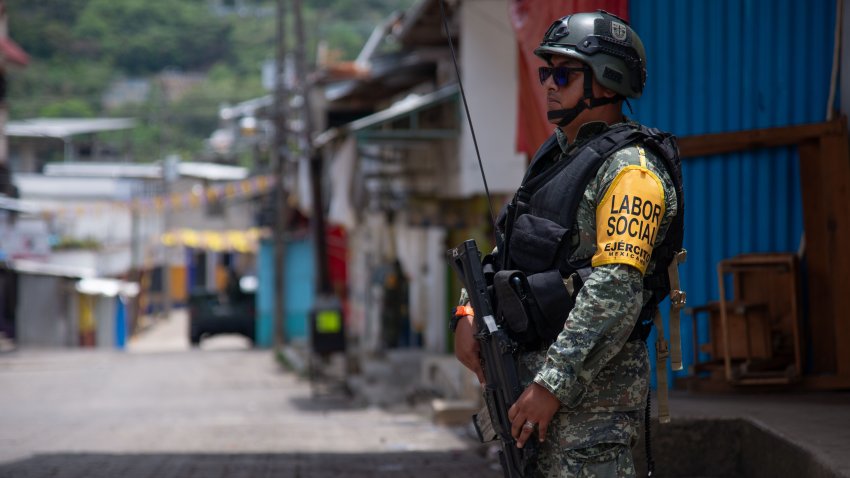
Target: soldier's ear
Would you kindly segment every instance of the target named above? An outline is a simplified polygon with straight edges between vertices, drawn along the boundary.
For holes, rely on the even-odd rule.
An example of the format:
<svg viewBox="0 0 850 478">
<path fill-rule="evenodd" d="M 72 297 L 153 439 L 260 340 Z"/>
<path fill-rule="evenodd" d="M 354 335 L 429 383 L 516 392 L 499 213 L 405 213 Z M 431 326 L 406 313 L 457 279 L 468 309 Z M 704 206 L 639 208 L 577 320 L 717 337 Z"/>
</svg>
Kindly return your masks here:
<svg viewBox="0 0 850 478">
<path fill-rule="evenodd" d="M 600 92 L 603 97 L 608 98 L 612 98 L 618 95 L 619 94 L 603 86 L 599 85 Z"/>
</svg>

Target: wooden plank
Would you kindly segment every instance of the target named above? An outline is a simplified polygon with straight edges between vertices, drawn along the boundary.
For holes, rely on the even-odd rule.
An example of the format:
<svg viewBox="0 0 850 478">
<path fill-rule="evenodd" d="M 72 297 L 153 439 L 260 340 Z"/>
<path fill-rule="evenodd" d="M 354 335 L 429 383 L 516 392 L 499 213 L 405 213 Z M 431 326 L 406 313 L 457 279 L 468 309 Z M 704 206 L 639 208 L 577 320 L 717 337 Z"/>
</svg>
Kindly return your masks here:
<svg viewBox="0 0 850 478">
<path fill-rule="evenodd" d="M 808 390 L 827 390 L 850 389 L 850 377 L 842 376 L 805 376 L 802 382 L 804 388 Z"/>
<path fill-rule="evenodd" d="M 682 158 L 737 152 L 753 149 L 794 145 L 806 141 L 817 139 L 827 134 L 846 133 L 846 124 L 840 118 L 829 122 L 817 123 L 794 126 L 762 129 L 735 132 L 688 136 L 677 139 Z"/>
<path fill-rule="evenodd" d="M 830 239 L 827 225 L 829 221 L 828 198 L 823 177 L 826 170 L 821 163 L 821 146 L 819 140 L 810 140 L 799 144 L 800 177 L 802 193 L 804 229 L 806 236 L 806 242 L 808 290 L 808 310 L 809 334 L 811 338 L 813 350 L 811 367 L 813 374 L 832 373 L 836 372 L 836 356 L 835 343 L 831 336 L 834 327 L 833 304 L 834 288 L 830 282 Z"/>
<path fill-rule="evenodd" d="M 829 214 L 826 225 L 828 237 L 827 249 L 822 253 L 829 256 L 829 283 L 823 286 L 833 289 L 831 308 L 833 320 L 833 330 L 830 338 L 836 351 L 837 375 L 845 377 L 850 377 L 850 306 L 850 294 L 842 291 L 850 281 L 850 215 L 847 211 L 847 206 L 850 202 L 850 150 L 846 131 L 839 134 L 828 134 L 821 139 L 820 162 L 823 166 L 822 177 L 824 181 L 823 187 L 829 201 L 824 205 Z"/>
</svg>

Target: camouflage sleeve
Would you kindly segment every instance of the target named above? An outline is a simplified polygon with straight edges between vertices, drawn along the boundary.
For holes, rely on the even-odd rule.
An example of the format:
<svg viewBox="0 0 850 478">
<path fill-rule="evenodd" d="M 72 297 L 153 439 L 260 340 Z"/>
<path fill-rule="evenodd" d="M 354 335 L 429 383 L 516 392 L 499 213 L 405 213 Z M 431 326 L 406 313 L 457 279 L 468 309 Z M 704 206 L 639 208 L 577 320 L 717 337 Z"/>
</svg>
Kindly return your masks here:
<svg viewBox="0 0 850 478">
<path fill-rule="evenodd" d="M 576 304 L 568 316 L 563 330 L 547 352 L 545 361 L 533 380 L 556 395 L 565 406 L 574 407 L 580 403 L 589 384 L 623 347 L 628 339 L 643 303 L 643 273 L 647 265 L 632 261 L 603 263 L 595 266 L 576 299 Z M 578 216 L 579 244 L 572 259 L 588 259 L 597 253 L 598 234 L 604 234 L 603 230 L 597 231 L 597 207 L 610 197 L 612 185 L 622 172 L 638 165 L 647 166 L 647 159 L 641 148 L 626 148 L 608 159 L 588 186 Z M 651 242 L 657 244 L 663 236 L 664 228 L 660 229 Z M 666 184 L 661 187 L 666 194 Z"/>
<path fill-rule="evenodd" d="M 548 350 L 545 363 L 535 378 L 535 382 L 543 386 L 559 398 L 561 402 L 570 408 L 579 404 L 588 384 L 599 372 L 621 349 L 630 335 L 633 325 L 633 318 L 637 316 L 642 306 L 642 273 L 633 266 L 621 264 L 610 264 L 594 268 L 578 295 L 576 303 L 565 324 L 565 328 Z"/>
</svg>

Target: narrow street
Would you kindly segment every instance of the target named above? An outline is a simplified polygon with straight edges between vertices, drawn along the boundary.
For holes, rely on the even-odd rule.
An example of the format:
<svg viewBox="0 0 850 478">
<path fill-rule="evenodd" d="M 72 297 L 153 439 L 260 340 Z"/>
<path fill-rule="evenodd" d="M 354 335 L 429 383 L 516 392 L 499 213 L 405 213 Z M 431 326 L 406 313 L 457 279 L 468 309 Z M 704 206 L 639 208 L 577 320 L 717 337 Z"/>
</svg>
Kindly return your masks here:
<svg viewBox="0 0 850 478">
<path fill-rule="evenodd" d="M 235 336 L 216 337 L 202 343 L 201 349 L 190 349 L 183 333 L 186 319 L 177 315 L 153 328 L 145 336 L 131 344 L 128 351 L 24 350 L 0 355 L 0 477 L 128 477 L 367 477 L 374 476 L 419 477 L 463 476 L 472 478 L 501 476 L 490 460 L 480 457 L 462 431 L 432 425 L 426 417 L 413 413 L 389 412 L 373 408 L 357 408 L 343 397 L 312 396 L 308 382 L 282 370 L 273 360 L 271 351 L 249 349 L 247 341 Z"/>
</svg>

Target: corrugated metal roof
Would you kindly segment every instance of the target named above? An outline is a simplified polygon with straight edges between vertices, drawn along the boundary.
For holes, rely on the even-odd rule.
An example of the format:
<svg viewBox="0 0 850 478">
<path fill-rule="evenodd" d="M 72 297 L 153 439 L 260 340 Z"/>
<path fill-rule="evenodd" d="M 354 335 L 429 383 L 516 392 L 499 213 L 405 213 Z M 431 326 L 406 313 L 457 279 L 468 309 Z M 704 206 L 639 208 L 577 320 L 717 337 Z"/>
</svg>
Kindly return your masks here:
<svg viewBox="0 0 850 478">
<path fill-rule="evenodd" d="M 248 177 L 249 171 L 244 167 L 214 163 L 196 162 L 180 162 L 177 166 L 177 170 L 181 176 L 198 178 L 213 181 L 228 181 L 241 180 Z"/>
<path fill-rule="evenodd" d="M 94 118 L 88 119 L 66 118 L 37 118 L 18 121 L 10 121 L 6 126 L 6 135 L 12 137 L 34 137 L 67 138 L 75 135 L 129 129 L 135 127 L 135 120 L 131 118 Z"/>
<path fill-rule="evenodd" d="M 10 267 L 17 272 L 22 274 L 51 276 L 75 279 L 96 277 L 96 273 L 93 269 L 43 262 L 28 260 L 22 260 L 18 259 L 10 262 Z"/>
<path fill-rule="evenodd" d="M 44 176 L 81 177 L 101 177 L 157 179 L 162 177 L 162 166 L 157 164 L 123 163 L 77 162 L 71 163 L 49 163 L 44 166 Z"/>
<path fill-rule="evenodd" d="M 19 189 L 21 197 L 31 200 L 36 199 L 100 199 L 129 200 L 132 195 L 134 180 L 108 177 L 75 177 L 47 176 L 36 174 L 27 174 L 21 173 L 15 175 L 13 182 Z"/>
<path fill-rule="evenodd" d="M 55 177 L 100 178 L 157 179 L 162 177 L 162 163 L 145 164 L 133 163 L 52 163 L 45 166 L 45 176 Z M 241 180 L 248 177 L 250 171 L 243 167 L 223 164 L 202 162 L 178 162 L 176 171 L 182 176 L 217 181 L 226 181 Z"/>
<path fill-rule="evenodd" d="M 644 96 L 634 103 L 636 119 L 682 136 L 791 125 L 824 121 L 829 86 L 835 17 L 835 0 L 804 2 L 785 0 L 701 0 L 686 2 L 673 0 L 630 1 L 630 21 L 641 37 L 648 53 L 648 81 Z M 687 207 L 685 245 L 690 255 L 681 272 L 690 305 L 699 305 L 719 298 L 716 265 L 719 260 L 742 253 L 798 250 L 802 232 L 802 207 L 796 148 L 777 148 L 752 152 L 685 159 L 683 169 Z M 682 333 L 686 371 L 693 352 L 690 322 L 684 320 Z M 702 340 L 707 340 L 707 330 L 700 330 Z"/>
</svg>

